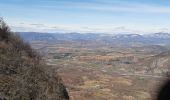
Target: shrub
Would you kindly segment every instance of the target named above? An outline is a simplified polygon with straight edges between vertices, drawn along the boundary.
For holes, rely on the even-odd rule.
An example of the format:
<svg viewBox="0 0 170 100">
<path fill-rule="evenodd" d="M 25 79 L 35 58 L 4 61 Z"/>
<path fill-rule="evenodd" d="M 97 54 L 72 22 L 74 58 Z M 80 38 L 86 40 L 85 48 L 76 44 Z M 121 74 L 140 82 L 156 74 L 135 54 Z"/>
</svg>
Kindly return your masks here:
<svg viewBox="0 0 170 100">
<path fill-rule="evenodd" d="M 69 98 L 65 86 L 64 86 L 62 81 L 58 75 L 49 67 L 51 66 L 47 66 L 36 51 L 32 49 L 30 45 L 22 40 L 19 36 L 14 33 L 11 32 L 9 28 L 1 18 L 0 20 L 0 100 L 68 100 Z"/>
</svg>

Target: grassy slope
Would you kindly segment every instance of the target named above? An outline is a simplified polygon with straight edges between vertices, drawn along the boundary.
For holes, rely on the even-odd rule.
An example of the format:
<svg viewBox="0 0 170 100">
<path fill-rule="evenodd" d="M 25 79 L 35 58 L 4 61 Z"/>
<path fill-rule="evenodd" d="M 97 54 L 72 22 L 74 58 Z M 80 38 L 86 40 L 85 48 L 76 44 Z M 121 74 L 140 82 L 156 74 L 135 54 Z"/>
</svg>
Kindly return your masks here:
<svg viewBox="0 0 170 100">
<path fill-rule="evenodd" d="M 8 27 L 4 22 L 3 20 L 0 20 L 0 99 L 3 100 L 68 100 L 69 98 L 66 89 L 61 80 L 58 76 L 54 74 L 52 70 L 50 70 L 49 66 L 46 65 L 38 54 L 31 48 L 29 44 L 25 43 L 20 37 L 12 33 Z"/>
</svg>

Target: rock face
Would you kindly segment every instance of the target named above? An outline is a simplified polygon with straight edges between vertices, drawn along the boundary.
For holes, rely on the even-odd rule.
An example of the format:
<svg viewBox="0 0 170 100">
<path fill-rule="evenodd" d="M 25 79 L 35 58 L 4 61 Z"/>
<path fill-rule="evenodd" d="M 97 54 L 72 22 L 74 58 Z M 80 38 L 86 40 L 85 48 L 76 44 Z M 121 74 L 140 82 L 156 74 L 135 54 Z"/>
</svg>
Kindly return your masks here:
<svg viewBox="0 0 170 100">
<path fill-rule="evenodd" d="M 69 98 L 68 94 L 64 85 L 63 84 L 62 80 L 60 79 L 58 75 L 57 76 L 50 67 L 46 65 L 37 52 L 32 49 L 29 44 L 24 42 L 20 37 L 12 33 L 8 27 L 4 22 L 3 20 L 0 20 L 0 100 L 68 100 Z"/>
</svg>

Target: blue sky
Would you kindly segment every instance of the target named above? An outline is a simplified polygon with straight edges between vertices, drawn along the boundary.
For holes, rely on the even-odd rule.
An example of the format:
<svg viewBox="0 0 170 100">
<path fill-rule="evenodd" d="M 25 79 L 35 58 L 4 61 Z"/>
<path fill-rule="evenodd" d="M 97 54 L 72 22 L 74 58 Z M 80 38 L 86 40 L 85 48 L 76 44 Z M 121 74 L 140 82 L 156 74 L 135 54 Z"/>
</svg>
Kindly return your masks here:
<svg viewBox="0 0 170 100">
<path fill-rule="evenodd" d="M 9 25 L 13 31 L 26 31 L 49 32 L 84 32 L 84 33 L 88 32 L 109 33 L 141 33 L 139 34 L 158 32 L 170 32 L 170 0 L 0 0 L 0 16 L 4 18 L 4 19 Z"/>
</svg>

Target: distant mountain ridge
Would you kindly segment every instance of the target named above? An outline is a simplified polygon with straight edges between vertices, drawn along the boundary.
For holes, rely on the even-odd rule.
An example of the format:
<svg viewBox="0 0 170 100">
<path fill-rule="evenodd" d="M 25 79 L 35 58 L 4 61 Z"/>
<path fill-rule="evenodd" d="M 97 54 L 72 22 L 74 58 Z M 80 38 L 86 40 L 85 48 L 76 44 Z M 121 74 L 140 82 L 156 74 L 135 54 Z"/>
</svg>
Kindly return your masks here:
<svg viewBox="0 0 170 100">
<path fill-rule="evenodd" d="M 127 45 L 131 43 L 135 43 L 150 44 L 156 44 L 169 45 L 170 43 L 170 33 L 165 33 L 159 32 L 161 33 L 146 34 L 142 35 L 138 34 L 106 34 L 88 33 L 84 34 L 78 33 L 47 33 L 29 32 L 18 32 L 19 35 L 27 41 L 52 41 L 54 42 L 62 40 L 63 41 L 97 41 L 114 44 L 115 43 L 125 44 Z"/>
</svg>

